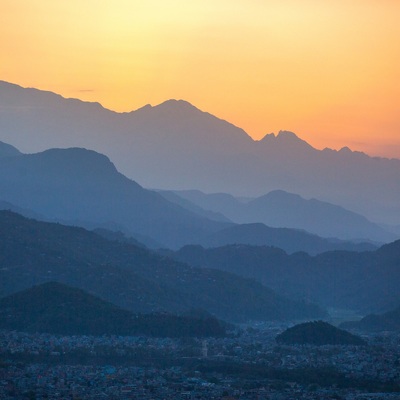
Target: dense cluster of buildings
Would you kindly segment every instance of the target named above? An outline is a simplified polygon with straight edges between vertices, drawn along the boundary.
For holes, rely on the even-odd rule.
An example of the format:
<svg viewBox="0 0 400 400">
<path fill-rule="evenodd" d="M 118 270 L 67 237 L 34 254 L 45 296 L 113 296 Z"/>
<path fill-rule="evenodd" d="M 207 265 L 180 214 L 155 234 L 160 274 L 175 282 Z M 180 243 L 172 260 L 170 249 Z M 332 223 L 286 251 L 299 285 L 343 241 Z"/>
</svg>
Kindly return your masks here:
<svg viewBox="0 0 400 400">
<path fill-rule="evenodd" d="M 368 346 L 278 346 L 273 339 L 283 327 L 271 326 L 260 329 L 247 328 L 226 338 L 192 339 L 169 339 L 141 337 L 95 336 L 61 336 L 1 331 L 0 336 L 0 399 L 158 399 L 344 399 L 348 400 L 387 399 L 400 399 L 400 393 L 388 391 L 384 393 L 360 387 L 345 387 L 335 384 L 323 385 L 309 381 L 301 382 L 286 379 L 273 379 L 269 377 L 238 374 L 211 368 L 196 369 L 198 365 L 221 363 L 220 365 L 241 366 L 250 371 L 252 367 L 288 371 L 312 368 L 316 369 L 333 368 L 347 378 L 357 381 L 373 381 L 384 384 L 400 385 L 400 336 L 395 334 L 368 337 Z"/>
</svg>

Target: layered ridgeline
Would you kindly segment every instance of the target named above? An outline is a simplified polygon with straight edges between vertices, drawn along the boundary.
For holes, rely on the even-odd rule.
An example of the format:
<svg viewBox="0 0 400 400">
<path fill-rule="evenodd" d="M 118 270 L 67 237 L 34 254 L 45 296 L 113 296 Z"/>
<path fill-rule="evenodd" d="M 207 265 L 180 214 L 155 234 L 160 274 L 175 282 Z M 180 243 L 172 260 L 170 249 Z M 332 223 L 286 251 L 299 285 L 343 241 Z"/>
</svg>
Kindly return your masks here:
<svg viewBox="0 0 400 400">
<path fill-rule="evenodd" d="M 186 244 L 196 243 L 211 246 L 229 243 L 262 244 L 278 246 L 290 252 L 302 250 L 314 254 L 324 251 L 338 249 L 361 250 L 373 248 L 369 245 L 365 245 L 327 240 L 304 232 L 269 228 L 263 225 L 239 226 L 232 230 L 228 229 L 235 224 L 220 216 L 214 217 L 215 213 L 199 212 L 193 205 L 192 209 L 169 201 L 156 192 L 144 189 L 138 184 L 119 173 L 107 157 L 96 152 L 78 148 L 69 149 L 52 149 L 39 153 L 25 155 L 18 152 L 14 155 L 0 157 L 0 208 L 13 210 L 26 216 L 72 224 L 89 228 L 106 228 L 124 232 L 151 247 L 161 247 L 178 248 Z M 0 143 L 0 154 L 3 147 L 7 149 L 7 145 Z"/>
<path fill-rule="evenodd" d="M 302 230 L 283 228 L 272 228 L 260 223 L 253 223 L 251 224 L 241 224 L 225 228 L 206 237 L 202 240 L 203 246 L 212 248 L 232 244 L 241 244 L 257 246 L 273 246 L 284 250 L 289 253 L 293 253 L 302 251 L 312 255 L 335 250 L 364 251 L 377 249 L 375 245 L 367 242 L 362 242 L 358 243 L 347 241 L 343 241 L 336 239 L 325 239 L 313 234 L 308 233 Z"/>
<path fill-rule="evenodd" d="M 269 134 L 259 141 L 252 140 L 243 130 L 198 109 L 186 102 L 171 100 L 154 107 L 149 105 L 129 113 L 116 113 L 105 109 L 97 103 L 88 103 L 77 100 L 65 99 L 53 93 L 24 88 L 0 81 L 0 140 L 13 144 L 26 153 L 40 151 L 53 147 L 86 147 L 108 155 L 121 172 L 149 187 L 164 189 L 191 189 L 195 187 L 205 192 L 224 192 L 244 196 L 260 196 L 273 190 L 279 189 L 298 194 L 305 198 L 315 198 L 337 204 L 364 215 L 372 221 L 400 225 L 400 161 L 372 157 L 344 148 L 339 151 L 327 149 L 317 150 L 290 132 L 281 132 L 277 135 Z"/>
<path fill-rule="evenodd" d="M 223 193 L 206 194 L 197 190 L 187 191 L 159 191 L 165 198 L 195 212 L 199 209 L 214 214 L 208 214 L 211 218 L 222 214 L 235 223 L 263 223 L 270 227 L 302 229 L 322 237 L 357 240 L 368 239 L 373 241 L 384 242 L 392 241 L 400 237 L 400 236 L 389 232 L 377 224 L 371 222 L 363 216 L 336 205 L 314 199 L 305 199 L 298 195 L 280 190 L 276 190 L 254 199 L 246 198 L 237 198 L 231 195 Z"/>
<path fill-rule="evenodd" d="M 197 267 L 216 268 L 256 280 L 272 288 L 279 293 L 313 301 L 326 307 L 355 310 L 363 314 L 391 310 L 400 303 L 400 293 L 398 289 L 398 283 L 400 279 L 400 240 L 383 246 L 376 251 L 360 252 L 336 251 L 328 252 L 313 256 L 300 252 L 290 255 L 280 249 L 262 246 L 233 245 L 207 249 L 200 246 L 187 246 L 175 253 L 169 253 L 176 259 L 190 264 Z"/>
<path fill-rule="evenodd" d="M 56 282 L 48 282 L 0 299 L 0 328 L 25 332 L 34 332 L 70 335 L 145 335 L 161 337 L 189 337 L 226 336 L 226 324 L 211 316 L 200 318 L 196 316 L 180 316 L 163 313 L 159 314 L 134 314 L 115 305 L 105 301 L 84 291 Z"/>
<path fill-rule="evenodd" d="M 0 292 L 2 297 L 47 281 L 58 281 L 81 289 L 133 312 L 149 313 L 162 311 L 179 313 L 198 308 L 203 309 L 223 319 L 232 321 L 297 319 L 317 317 L 324 314 L 318 307 L 284 298 L 261 284 L 226 272 L 209 269 L 198 269 L 156 254 L 142 247 L 116 241 L 110 241 L 94 233 L 81 228 L 69 227 L 54 223 L 38 222 L 8 211 L 0 211 Z"/>
</svg>

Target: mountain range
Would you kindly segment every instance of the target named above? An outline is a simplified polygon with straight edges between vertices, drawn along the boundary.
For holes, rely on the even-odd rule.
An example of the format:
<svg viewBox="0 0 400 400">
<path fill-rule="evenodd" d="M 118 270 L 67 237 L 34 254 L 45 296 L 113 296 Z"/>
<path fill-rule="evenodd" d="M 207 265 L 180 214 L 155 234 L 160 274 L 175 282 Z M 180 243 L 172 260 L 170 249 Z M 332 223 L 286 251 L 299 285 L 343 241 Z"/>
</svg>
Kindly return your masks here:
<svg viewBox="0 0 400 400">
<path fill-rule="evenodd" d="M 363 314 L 390 310 L 398 306 L 399 252 L 400 200 L 400 160 L 370 157 L 346 148 L 317 150 L 290 131 L 267 135 L 260 141 L 253 140 L 242 130 L 181 100 L 170 100 L 154 107 L 149 105 L 129 113 L 118 113 L 105 109 L 99 104 L 64 98 L 54 93 L 24 88 L 0 80 L 0 138 L 6 142 L 0 142 L 0 209 L 12 210 L 32 219 L 7 211 L 0 212 L 0 297 L 50 281 L 60 282 L 85 291 L 130 312 L 159 312 L 180 313 L 199 307 L 229 321 L 298 319 L 325 316 L 319 306 L 355 310 Z M 382 242 L 391 243 L 378 248 Z M 90 232 L 77 226 L 95 230 Z"/>
<path fill-rule="evenodd" d="M 371 221 L 400 225 L 400 160 L 370 157 L 365 154 L 344 148 L 339 151 L 327 149 L 317 150 L 291 132 L 281 131 L 278 135 L 269 134 L 259 141 L 255 141 L 241 129 L 208 113 L 202 111 L 182 100 L 169 100 L 157 106 L 148 105 L 130 113 L 117 113 L 103 108 L 100 104 L 65 98 L 50 92 L 24 88 L 2 81 L 0 85 L 0 139 L 17 147 L 24 152 L 36 152 L 55 147 L 84 147 L 104 154 L 109 157 L 121 173 L 147 187 L 163 189 L 198 189 L 207 193 L 224 192 L 239 196 L 258 197 L 277 189 L 297 194 L 306 199 L 314 198 L 341 206 L 365 216 Z"/>
<path fill-rule="evenodd" d="M 108 240 L 94 233 L 81 228 L 65 226 L 61 224 L 35 221 L 9 211 L 0 211 L 0 298 L 37 285 L 51 281 L 59 282 L 88 292 L 118 306 L 135 313 L 150 313 L 157 312 L 182 313 L 192 309 L 203 309 L 220 318 L 231 321 L 300 319 L 320 317 L 325 315 L 321 308 L 304 302 L 295 301 L 279 295 L 260 283 L 227 272 L 210 269 L 198 269 L 132 244 Z"/>
<path fill-rule="evenodd" d="M 282 249 L 289 253 L 304 252 L 313 255 L 329 251 L 337 250 L 360 251 L 375 250 L 377 246 L 366 242 L 356 243 L 348 241 L 334 240 L 328 240 L 301 230 L 285 228 L 272 228 L 260 223 L 253 223 L 249 224 L 241 224 L 228 227 L 214 233 L 203 239 L 202 243 L 204 247 L 213 248 L 233 244 L 240 244 L 258 246 L 271 246 Z"/>
<path fill-rule="evenodd" d="M 190 207 L 184 204 L 167 200 L 160 194 L 142 187 L 119 172 L 107 157 L 96 152 L 80 148 L 60 149 L 50 149 L 43 152 L 31 154 L 22 154 L 16 148 L 10 156 L 10 146 L 0 142 L 0 208 L 13 210 L 29 217 L 80 226 L 92 229 L 99 228 L 122 232 L 153 248 L 165 247 L 175 249 L 188 244 L 199 244 L 207 246 L 236 243 L 273 245 L 281 247 L 289 252 L 306 251 L 312 254 L 334 249 L 360 250 L 373 249 L 374 245 L 327 240 L 303 231 L 288 229 L 269 228 L 262 224 L 235 225 L 220 214 L 204 211 L 194 205 Z"/>
<path fill-rule="evenodd" d="M 289 255 L 280 249 L 264 246 L 232 245 L 207 249 L 200 246 L 186 246 L 177 252 L 168 254 L 169 256 L 198 268 L 213 268 L 237 274 L 244 277 L 254 279 L 283 295 L 314 302 L 328 308 L 352 310 L 362 315 L 390 310 L 400 305 L 400 295 L 397 282 L 400 278 L 400 240 L 385 245 L 374 251 L 357 252 L 341 251 L 332 251 L 312 256 L 303 252 L 299 252 Z"/>
<path fill-rule="evenodd" d="M 195 212 L 198 207 L 211 219 L 218 217 L 221 221 L 223 216 L 236 223 L 244 224 L 253 223 L 263 223 L 270 227 L 300 229 L 327 238 L 338 238 L 344 240 L 369 240 L 379 242 L 395 241 L 399 236 L 370 221 L 361 215 L 347 210 L 342 207 L 315 199 L 305 199 L 298 195 L 280 190 L 272 191 L 258 198 L 238 198 L 225 193 L 206 194 L 197 190 L 188 191 L 159 191 L 165 198 Z"/>
</svg>

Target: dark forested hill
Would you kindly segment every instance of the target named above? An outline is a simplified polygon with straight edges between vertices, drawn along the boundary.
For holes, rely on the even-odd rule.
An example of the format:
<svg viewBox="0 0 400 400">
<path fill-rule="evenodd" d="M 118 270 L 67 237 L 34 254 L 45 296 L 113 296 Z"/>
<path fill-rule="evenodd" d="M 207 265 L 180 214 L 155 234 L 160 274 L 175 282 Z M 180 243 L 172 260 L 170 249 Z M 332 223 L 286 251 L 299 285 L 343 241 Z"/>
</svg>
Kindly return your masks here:
<svg viewBox="0 0 400 400">
<path fill-rule="evenodd" d="M 135 314 L 83 291 L 57 282 L 47 282 L 0 299 L 0 328 L 16 330 L 26 332 L 41 332 L 68 335 L 144 335 L 164 337 L 207 336 L 224 336 L 226 332 L 225 328 L 226 324 L 211 316 L 199 318 L 190 315 L 180 316 L 165 313 L 159 314 Z"/>
<path fill-rule="evenodd" d="M 339 329 L 323 321 L 315 321 L 299 324 L 290 328 L 277 336 L 276 341 L 281 344 L 295 344 L 324 345 L 366 345 L 365 341 L 359 337 L 341 329 Z"/>
<path fill-rule="evenodd" d="M 110 241 L 82 228 L 68 227 L 58 224 L 33 221 L 8 211 L 0 211 L 0 292 L 3 296 L 48 281 L 58 281 L 87 291 L 126 309 L 136 312 L 154 312 L 158 311 L 181 312 L 195 308 L 202 308 L 223 319 L 235 321 L 250 319 L 277 319 L 306 318 L 321 315 L 321 310 L 317 307 L 289 300 L 276 294 L 271 290 L 252 280 L 245 279 L 233 274 L 211 269 L 198 269 L 156 254 L 144 248 L 130 244 L 116 241 Z"/>
<path fill-rule="evenodd" d="M 83 291 L 57 282 L 48 282 L 0 299 L 0 328 L 29 332 L 43 332 L 56 334 L 79 335 L 101 335 L 105 334 L 126 335 L 138 335 L 138 334 L 163 337 L 196 336 L 222 336 L 226 334 L 224 324 L 212 317 L 202 318 L 195 318 L 191 316 L 179 316 L 168 314 L 134 314 L 130 312 Z"/>
</svg>

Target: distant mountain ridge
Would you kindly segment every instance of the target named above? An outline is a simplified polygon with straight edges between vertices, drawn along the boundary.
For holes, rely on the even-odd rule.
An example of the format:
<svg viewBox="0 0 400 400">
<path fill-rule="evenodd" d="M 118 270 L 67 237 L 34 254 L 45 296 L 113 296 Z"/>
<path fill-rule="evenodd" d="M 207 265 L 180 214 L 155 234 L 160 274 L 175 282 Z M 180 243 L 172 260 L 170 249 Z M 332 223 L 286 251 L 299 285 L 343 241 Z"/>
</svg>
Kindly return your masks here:
<svg viewBox="0 0 400 400">
<path fill-rule="evenodd" d="M 298 195 L 280 190 L 272 191 L 260 197 L 244 201 L 228 194 L 220 193 L 206 194 L 196 190 L 187 191 L 172 191 L 176 195 L 209 212 L 222 213 L 232 221 L 241 224 L 261 222 L 270 227 L 302 229 L 320 236 L 328 238 L 339 238 L 343 240 L 370 240 L 380 242 L 392 241 L 400 237 L 395 234 L 385 230 L 380 226 L 369 221 L 365 217 L 335 205 L 314 199 L 307 200 Z M 173 197 L 169 196 L 171 201 L 176 201 Z M 160 191 L 162 195 L 167 192 Z M 181 202 L 182 206 L 186 205 Z"/>
<path fill-rule="evenodd" d="M 188 244 L 201 244 L 207 246 L 235 243 L 273 245 L 281 247 L 289 252 L 298 251 L 306 251 L 312 254 L 324 251 L 339 249 L 355 250 L 375 249 L 373 245 L 367 244 L 361 245 L 348 242 L 330 241 L 308 233 L 286 229 L 269 228 L 261 224 L 236 226 L 221 215 L 196 209 L 196 205 L 184 204 L 185 200 L 171 202 L 156 192 L 145 189 L 119 172 L 107 157 L 93 151 L 80 148 L 52 149 L 40 153 L 28 154 L 0 158 L 0 208 L 11 209 L 36 218 L 94 229 L 99 228 L 118 231 L 135 238 L 147 246 L 155 248 L 165 247 L 175 249 Z"/>
<path fill-rule="evenodd" d="M 156 191 L 159 193 L 165 198 L 173 203 L 175 203 L 190 211 L 192 211 L 198 214 L 206 217 L 212 220 L 227 222 L 233 222 L 220 212 L 211 211 L 200 207 L 193 202 L 186 199 L 173 191 Z"/>
<path fill-rule="evenodd" d="M 321 151 L 315 149 L 292 133 L 283 131 L 276 135 L 266 135 L 262 141 L 254 141 L 242 129 L 202 111 L 184 101 L 171 100 L 154 107 L 147 106 L 130 113 L 116 113 L 105 109 L 99 104 L 64 98 L 55 94 L 34 89 L 27 89 L 5 82 L 0 82 L 0 105 L 2 112 L 0 123 L 0 140 L 10 143 L 25 152 L 41 151 L 53 147 L 85 147 L 107 155 L 122 173 L 148 187 L 164 189 L 190 189 L 195 187 L 205 192 L 223 192 L 243 196 L 260 196 L 273 190 L 279 189 L 308 198 L 315 198 L 339 205 L 366 216 L 370 221 L 396 224 L 400 224 L 400 160 L 369 157 L 365 154 L 344 148 L 339 151 L 325 149 Z"/>
<path fill-rule="evenodd" d="M 237 225 L 220 230 L 203 239 L 202 244 L 207 247 L 217 247 L 234 244 L 239 244 L 257 246 L 272 246 L 284 250 L 289 253 L 293 253 L 302 251 L 312 255 L 335 250 L 364 251 L 375 250 L 376 246 L 369 243 L 355 243 L 337 240 L 328 240 L 301 230 L 282 228 L 272 228 L 260 223 L 250 223 Z"/>
<path fill-rule="evenodd" d="M 339 325 L 345 329 L 355 329 L 363 331 L 371 332 L 394 331 L 400 332 L 400 306 L 395 309 L 387 312 L 383 314 L 370 314 L 366 316 L 359 321 L 352 321 L 341 323 L 343 324 Z"/>
</svg>

